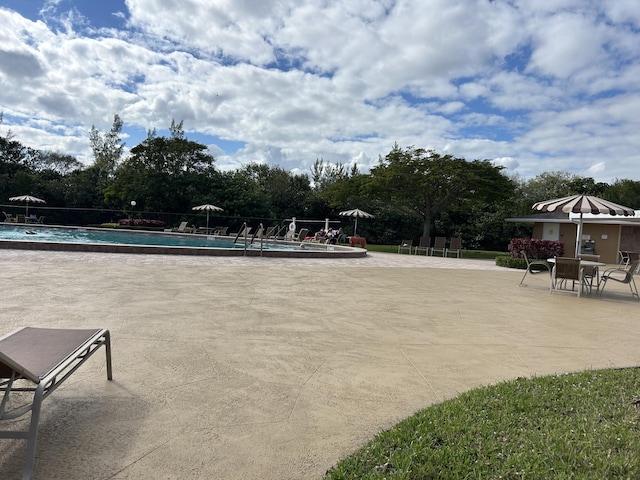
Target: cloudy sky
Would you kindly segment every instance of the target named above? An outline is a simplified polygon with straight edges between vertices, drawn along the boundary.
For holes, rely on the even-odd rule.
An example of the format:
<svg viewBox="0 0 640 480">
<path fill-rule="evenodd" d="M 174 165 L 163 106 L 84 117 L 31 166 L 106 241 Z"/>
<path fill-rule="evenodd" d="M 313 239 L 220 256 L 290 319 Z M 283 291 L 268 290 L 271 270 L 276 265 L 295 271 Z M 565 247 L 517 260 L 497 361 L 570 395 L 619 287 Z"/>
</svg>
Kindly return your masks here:
<svg viewBox="0 0 640 480">
<path fill-rule="evenodd" d="M 640 3 L 636 0 L 49 0 L 0 0 L 0 110 L 5 114 L 0 133 L 12 132 L 24 145 L 74 154 L 85 163 L 92 161 L 87 134 L 92 124 L 102 131 L 109 130 L 115 113 L 123 118 L 127 147 L 135 147 L 152 127 L 164 134 L 172 119 L 183 120 L 188 138 L 208 145 L 222 171 L 252 162 L 262 162 L 307 174 L 316 158 L 358 166 L 364 173 L 397 143 L 402 147 L 413 145 L 471 159 L 491 159 L 526 179 L 546 171 L 565 171 L 609 182 L 617 178 L 640 179 Z"/>
</svg>

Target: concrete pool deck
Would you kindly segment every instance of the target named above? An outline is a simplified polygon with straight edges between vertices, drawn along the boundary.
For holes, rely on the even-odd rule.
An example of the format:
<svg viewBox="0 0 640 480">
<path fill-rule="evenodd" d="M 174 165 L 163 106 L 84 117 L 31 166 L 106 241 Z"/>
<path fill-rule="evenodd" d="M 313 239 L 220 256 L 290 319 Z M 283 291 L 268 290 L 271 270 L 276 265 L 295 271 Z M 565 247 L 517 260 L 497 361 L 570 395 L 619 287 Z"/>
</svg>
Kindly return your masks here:
<svg viewBox="0 0 640 480">
<path fill-rule="evenodd" d="M 420 409 L 472 388 L 520 376 L 543 375 L 592 368 L 637 366 L 640 302 L 631 299 L 627 285 L 607 285 L 607 296 L 549 295 L 546 275 L 527 276 L 526 287 L 517 287 L 523 272 L 497 267 L 489 261 L 373 253 L 362 259 L 293 259 L 166 256 L 0 250 L 0 267 L 3 289 L 0 335 L 22 326 L 110 328 L 112 334 L 114 382 L 107 382 L 102 354 L 91 359 L 43 404 L 34 479 L 226 479 L 321 479 L 326 470 L 380 432 Z M 0 440 L 0 477 L 4 480 L 21 478 L 25 449 L 24 441 Z"/>
</svg>

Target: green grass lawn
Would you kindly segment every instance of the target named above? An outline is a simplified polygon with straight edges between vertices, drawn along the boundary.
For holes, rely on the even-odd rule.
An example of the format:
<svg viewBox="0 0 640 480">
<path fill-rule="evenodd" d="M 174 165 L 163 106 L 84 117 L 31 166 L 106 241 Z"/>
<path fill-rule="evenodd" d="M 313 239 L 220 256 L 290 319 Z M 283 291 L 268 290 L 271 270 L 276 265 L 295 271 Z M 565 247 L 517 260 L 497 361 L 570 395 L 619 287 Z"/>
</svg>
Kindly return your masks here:
<svg viewBox="0 0 640 480">
<path fill-rule="evenodd" d="M 636 479 L 640 478 L 640 368 L 592 371 L 529 379 L 519 379 L 469 391 L 452 400 L 431 406 L 377 436 L 367 445 L 329 470 L 325 480 L 352 479 L 392 479 L 415 480 L 448 479 Z"/>
<path fill-rule="evenodd" d="M 510 255 L 506 252 L 485 251 L 477 250 L 463 250 L 461 257 L 464 258 L 487 259 L 494 259 L 498 256 L 505 255 Z M 395 253 L 397 254 L 398 250 L 398 245 L 381 245 L 367 244 L 367 250 L 372 252 Z"/>
</svg>

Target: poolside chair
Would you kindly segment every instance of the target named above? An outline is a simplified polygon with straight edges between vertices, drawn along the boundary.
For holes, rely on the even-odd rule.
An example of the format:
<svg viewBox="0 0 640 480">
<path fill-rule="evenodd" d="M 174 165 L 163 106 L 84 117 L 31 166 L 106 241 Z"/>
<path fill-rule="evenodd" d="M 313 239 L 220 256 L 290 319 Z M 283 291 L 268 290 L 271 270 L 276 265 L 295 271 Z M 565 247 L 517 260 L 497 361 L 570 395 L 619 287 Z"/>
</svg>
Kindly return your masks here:
<svg viewBox="0 0 640 480">
<path fill-rule="evenodd" d="M 629 265 L 627 269 L 623 268 L 612 268 L 605 270 L 602 274 L 601 281 L 598 290 L 601 295 L 609 279 L 623 284 L 628 284 L 630 288 L 633 297 L 640 299 L 634 277 L 636 275 L 640 272 L 640 260 L 635 260 Z"/>
<path fill-rule="evenodd" d="M 5 215 L 5 219 L 4 222 L 15 223 L 16 219 L 14 218 L 12 214 L 9 214 L 3 211 L 2 213 Z"/>
<path fill-rule="evenodd" d="M 276 226 L 272 226 L 267 228 L 265 235 L 266 238 L 269 239 L 273 237 L 275 237 L 278 227 L 277 224 Z"/>
<path fill-rule="evenodd" d="M 188 222 L 184 221 L 180 223 L 180 225 L 176 228 L 172 229 L 173 232 L 176 232 L 185 233 L 187 228 Z"/>
<path fill-rule="evenodd" d="M 557 292 L 576 293 L 579 298 L 584 286 L 583 270 L 580 266 L 580 258 L 559 257 L 555 257 L 551 275 L 551 282 L 550 293 Z M 568 281 L 571 281 L 571 290 L 567 290 Z M 576 292 L 575 285 L 578 281 L 579 287 Z"/>
<path fill-rule="evenodd" d="M 22 214 L 18 214 L 16 218 L 16 223 L 26 223 L 26 216 Z"/>
<path fill-rule="evenodd" d="M 420 252 L 425 252 L 425 255 L 429 255 L 431 241 L 431 237 L 429 236 L 421 236 L 418 245 L 414 247 L 414 254 L 417 254 L 416 255 Z"/>
<path fill-rule="evenodd" d="M 297 241 L 304 241 L 309 231 L 309 229 L 307 228 L 302 228 L 298 233 L 298 234 L 294 236 L 294 240 Z"/>
<path fill-rule="evenodd" d="M 107 378 L 112 379 L 110 335 L 107 329 L 58 329 L 25 327 L 0 338 L 0 391 L 3 395 L 0 404 L 0 420 L 12 420 L 31 412 L 31 417 L 28 430 L 0 430 L 0 439 L 19 439 L 27 441 L 27 455 L 25 468 L 23 474 L 23 480 L 27 480 L 31 478 L 35 461 L 36 441 L 42 402 L 101 347 L 105 345 Z M 15 391 L 17 403 L 8 401 Z M 32 399 L 25 404 L 25 393 Z"/>
<path fill-rule="evenodd" d="M 451 238 L 449 247 L 445 250 L 445 252 L 444 256 L 449 256 L 451 252 L 452 253 L 455 254 L 457 258 L 460 258 L 461 253 L 462 249 L 461 238 L 459 237 L 455 237 Z"/>
<path fill-rule="evenodd" d="M 629 262 L 628 251 L 618 251 L 618 264 L 627 266 Z"/>
<path fill-rule="evenodd" d="M 599 268 L 598 266 L 584 265 L 581 264 L 583 271 L 583 277 L 586 285 L 588 283 L 590 293 L 593 288 L 594 279 L 596 283 L 596 289 L 597 291 L 600 283 Z M 585 261 L 600 262 L 600 255 L 580 254 L 578 258 Z"/>
<path fill-rule="evenodd" d="M 628 257 L 627 258 L 627 262 L 626 264 L 628 268 L 634 261 L 640 260 L 640 253 L 636 252 L 627 252 Z"/>
<path fill-rule="evenodd" d="M 519 285 L 521 286 L 527 274 L 532 273 L 530 274 L 546 273 L 551 274 L 552 268 L 549 263 L 545 260 L 536 260 L 530 261 L 526 253 L 527 252 L 522 251 L 521 254 L 527 264 L 525 272 L 521 280 Z"/>
<path fill-rule="evenodd" d="M 398 247 L 398 254 L 399 254 L 403 253 L 406 249 L 407 253 L 411 254 L 412 250 L 412 244 L 413 240 L 411 239 L 405 239 L 407 240 L 402 240 L 399 246 Z"/>
<path fill-rule="evenodd" d="M 445 254 L 446 256 L 446 237 L 436 237 L 434 242 L 434 246 L 431 249 L 431 256 L 433 256 L 435 252 L 440 252 L 444 258 Z"/>
</svg>

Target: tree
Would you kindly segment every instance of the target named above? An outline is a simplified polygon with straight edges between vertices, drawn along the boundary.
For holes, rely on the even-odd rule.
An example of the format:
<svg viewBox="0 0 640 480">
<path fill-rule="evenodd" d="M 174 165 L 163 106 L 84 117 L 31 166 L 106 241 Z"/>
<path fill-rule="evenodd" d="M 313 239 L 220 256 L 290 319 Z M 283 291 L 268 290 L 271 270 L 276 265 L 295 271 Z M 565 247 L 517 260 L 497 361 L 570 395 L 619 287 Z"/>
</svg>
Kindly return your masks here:
<svg viewBox="0 0 640 480">
<path fill-rule="evenodd" d="M 120 165 L 113 183 L 106 190 L 106 198 L 116 206 L 126 207 L 132 199 L 137 201 L 139 209 L 161 211 L 186 211 L 192 207 L 193 197 L 201 197 L 208 193 L 207 181 L 216 173 L 213 166 L 215 160 L 205 145 L 186 139 L 182 127 L 182 121 L 177 125 L 174 120 L 171 125 L 171 137 L 157 136 L 155 130 L 149 131 L 146 139 L 131 149 L 131 156 Z"/>
<path fill-rule="evenodd" d="M 263 216 L 273 218 L 285 218 L 303 214 L 311 191 L 309 176 L 302 174 L 295 175 L 277 166 L 271 166 L 263 164 L 251 163 L 241 169 L 238 173 L 245 176 L 255 184 L 260 194 L 264 196 L 265 202 Z"/>
<path fill-rule="evenodd" d="M 432 150 L 427 150 L 411 146 L 403 150 L 396 143 L 390 153 L 371 170 L 371 181 L 369 186 L 377 195 L 399 211 L 421 219 L 423 223 L 423 236 L 430 236 L 432 223 L 435 215 L 451 210 L 453 206 L 462 207 L 481 202 L 498 202 L 512 195 L 514 186 L 512 181 L 501 173 L 502 167 L 492 165 L 488 160 L 476 160 L 469 162 L 462 158 L 457 158 L 450 155 L 441 155 Z"/>
<path fill-rule="evenodd" d="M 125 144 L 120 137 L 123 125 L 121 118 L 115 113 L 111 130 L 103 135 L 92 125 L 89 136 L 91 148 L 94 156 L 94 163 L 93 167 L 97 170 L 101 188 L 106 188 L 115 175 L 115 172 L 123 153 Z"/>
</svg>

